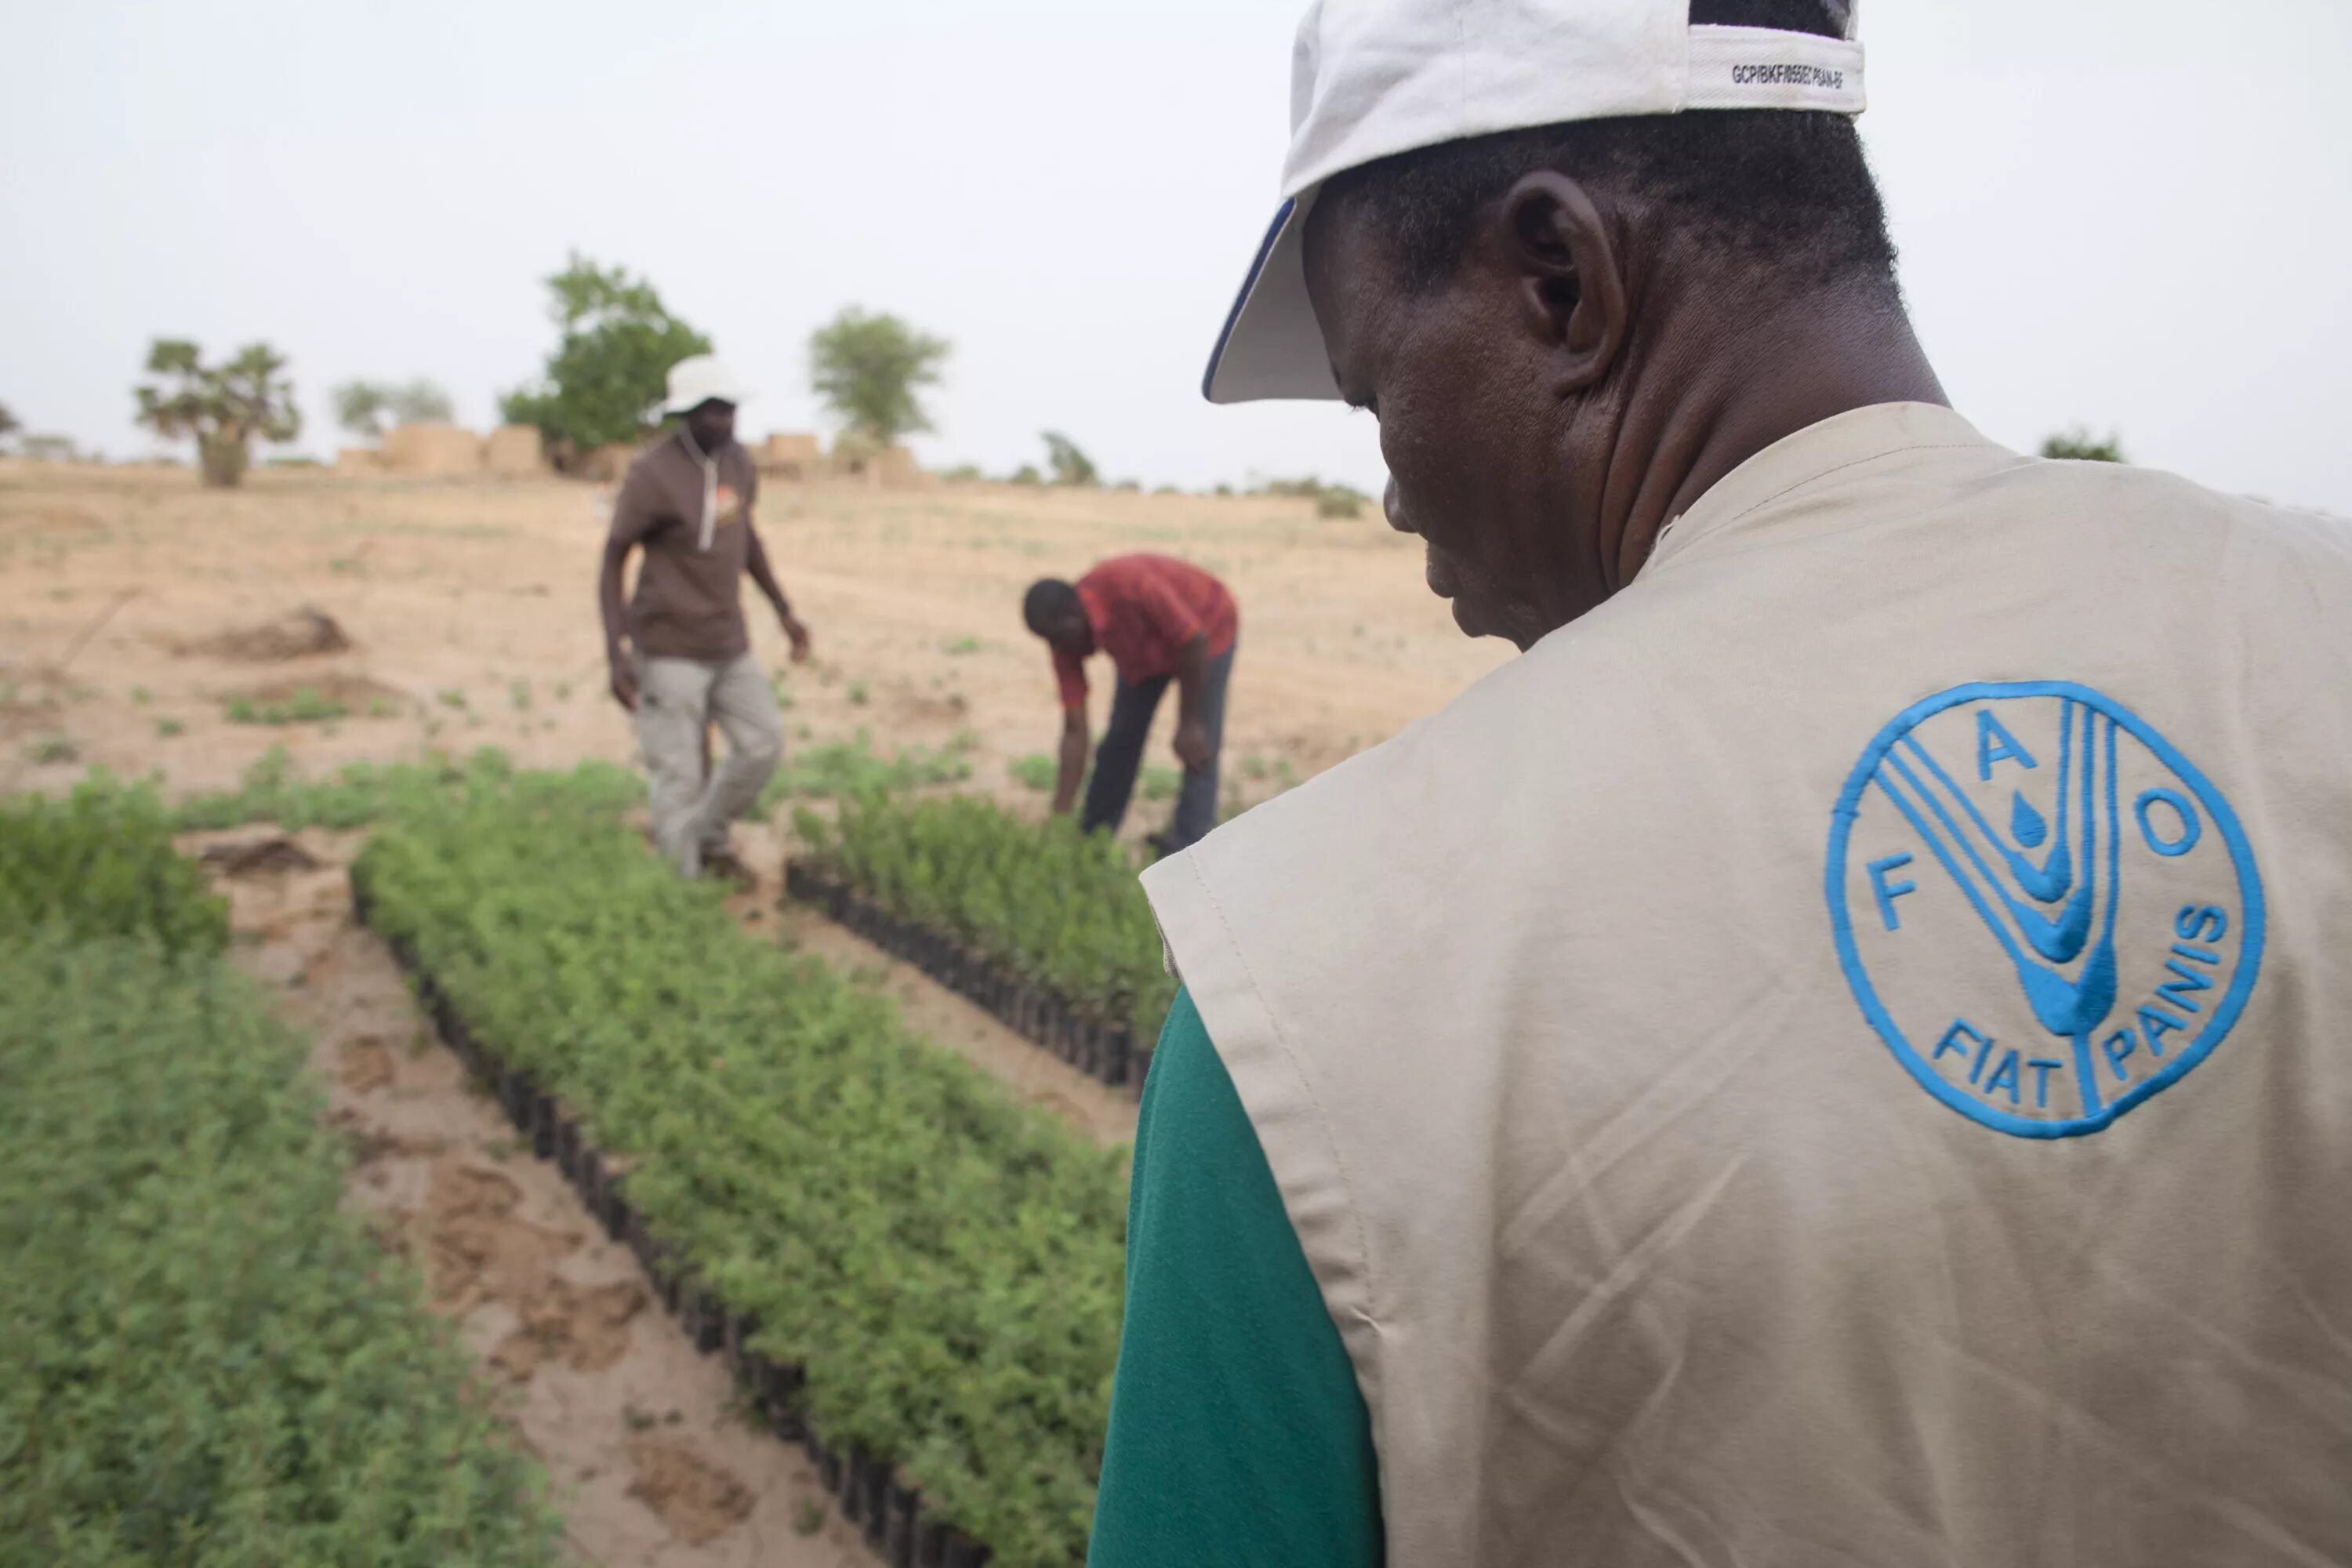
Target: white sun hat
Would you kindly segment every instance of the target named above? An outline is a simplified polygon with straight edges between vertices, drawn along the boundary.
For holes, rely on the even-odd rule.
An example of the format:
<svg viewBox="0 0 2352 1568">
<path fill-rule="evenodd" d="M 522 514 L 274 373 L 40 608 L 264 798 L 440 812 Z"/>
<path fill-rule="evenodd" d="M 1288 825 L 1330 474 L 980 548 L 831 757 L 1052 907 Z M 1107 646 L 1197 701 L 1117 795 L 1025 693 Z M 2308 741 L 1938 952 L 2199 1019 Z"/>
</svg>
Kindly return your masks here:
<svg viewBox="0 0 2352 1568">
<path fill-rule="evenodd" d="M 1784 109 L 1860 114 L 1864 105 L 1862 47 L 1855 34 L 1858 0 L 1848 10 L 1844 37 L 1688 23 L 1689 0 L 1313 0 L 1297 30 L 1292 58 L 1291 141 L 1282 176 L 1282 201 L 1220 334 L 1202 383 L 1204 396 L 1219 405 L 1269 398 L 1337 399 L 1339 395 L 1306 288 L 1301 237 L 1318 189 L 1333 174 L 1397 153 L 1468 137 L 1563 122 L 1697 110 Z"/>
<path fill-rule="evenodd" d="M 667 373 L 667 396 L 653 412 L 655 417 L 683 413 L 713 399 L 737 405 L 746 401 L 752 394 L 716 356 L 705 354 L 679 360 Z"/>
</svg>

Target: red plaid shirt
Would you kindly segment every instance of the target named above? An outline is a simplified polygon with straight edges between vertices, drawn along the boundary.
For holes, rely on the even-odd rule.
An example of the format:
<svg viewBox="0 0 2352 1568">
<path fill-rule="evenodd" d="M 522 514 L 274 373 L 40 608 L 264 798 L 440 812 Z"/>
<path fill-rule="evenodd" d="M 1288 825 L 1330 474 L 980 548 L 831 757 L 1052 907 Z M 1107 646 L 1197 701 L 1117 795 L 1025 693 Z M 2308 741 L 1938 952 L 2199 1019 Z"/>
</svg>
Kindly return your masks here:
<svg viewBox="0 0 2352 1568">
<path fill-rule="evenodd" d="M 1074 584 L 1093 627 L 1097 647 L 1110 656 L 1120 682 L 1129 684 L 1175 673 L 1179 652 L 1196 636 L 1205 637 L 1207 658 L 1219 658 L 1234 647 L 1238 626 L 1238 610 L 1229 591 L 1212 574 L 1180 560 L 1154 553 L 1134 553 L 1105 560 Z M 1089 691 L 1082 661 L 1055 651 L 1053 660 L 1065 708 L 1084 710 Z"/>
</svg>

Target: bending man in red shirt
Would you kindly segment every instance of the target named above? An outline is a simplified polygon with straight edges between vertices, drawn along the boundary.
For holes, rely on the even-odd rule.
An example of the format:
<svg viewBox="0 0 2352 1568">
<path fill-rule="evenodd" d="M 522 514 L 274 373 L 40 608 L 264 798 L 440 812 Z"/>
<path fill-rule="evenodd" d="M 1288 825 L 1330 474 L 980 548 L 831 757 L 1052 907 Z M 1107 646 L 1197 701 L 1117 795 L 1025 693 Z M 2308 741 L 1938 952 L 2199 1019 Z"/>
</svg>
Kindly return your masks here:
<svg viewBox="0 0 2352 1568">
<path fill-rule="evenodd" d="M 1108 559 L 1074 583 L 1045 579 L 1029 588 L 1023 605 L 1026 625 L 1050 645 L 1065 712 L 1054 811 L 1066 814 L 1074 805 L 1086 763 L 1088 686 L 1083 661 L 1097 650 L 1109 654 L 1118 679 L 1108 728 L 1098 750 L 1080 825 L 1115 831 L 1126 812 L 1151 720 L 1171 677 L 1179 687 L 1179 713 L 1173 747 L 1185 771 L 1171 829 L 1155 842 L 1168 854 L 1202 838 L 1216 824 L 1218 759 L 1227 682 L 1237 639 L 1238 614 L 1233 596 L 1216 577 L 1167 555 L 1139 553 Z"/>
</svg>

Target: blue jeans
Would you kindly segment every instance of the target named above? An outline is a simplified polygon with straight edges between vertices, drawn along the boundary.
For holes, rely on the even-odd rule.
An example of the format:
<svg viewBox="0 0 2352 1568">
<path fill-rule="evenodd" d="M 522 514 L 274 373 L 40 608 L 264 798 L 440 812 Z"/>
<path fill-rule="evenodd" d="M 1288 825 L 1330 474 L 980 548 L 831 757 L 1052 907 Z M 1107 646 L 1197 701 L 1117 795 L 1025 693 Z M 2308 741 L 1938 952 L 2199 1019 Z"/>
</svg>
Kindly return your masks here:
<svg viewBox="0 0 2352 1568">
<path fill-rule="evenodd" d="M 1082 828 L 1117 831 L 1129 802 L 1150 722 L 1172 677 L 1163 676 L 1131 683 L 1121 681 L 1117 688 L 1107 730 L 1099 744 L 1081 816 Z M 1206 768 L 1185 770 L 1169 836 L 1170 851 L 1187 847 L 1216 826 L 1222 731 L 1227 684 L 1235 649 L 1209 660 L 1203 673 L 1200 716 L 1213 753 Z"/>
</svg>

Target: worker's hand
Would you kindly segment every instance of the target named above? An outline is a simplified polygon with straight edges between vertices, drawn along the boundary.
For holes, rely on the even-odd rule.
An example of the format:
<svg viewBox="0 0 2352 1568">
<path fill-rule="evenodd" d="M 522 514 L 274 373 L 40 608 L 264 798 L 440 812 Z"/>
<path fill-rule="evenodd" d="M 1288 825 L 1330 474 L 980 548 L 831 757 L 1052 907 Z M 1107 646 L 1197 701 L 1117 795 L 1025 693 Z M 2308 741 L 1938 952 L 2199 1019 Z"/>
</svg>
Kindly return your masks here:
<svg viewBox="0 0 2352 1568">
<path fill-rule="evenodd" d="M 780 616 L 781 625 L 790 642 L 790 657 L 793 663 L 799 664 L 805 663 L 810 658 L 812 645 L 809 630 L 799 619 L 787 612 Z"/>
<path fill-rule="evenodd" d="M 1197 772 L 1206 769 L 1214 759 L 1215 752 L 1209 739 L 1205 726 L 1198 719 L 1179 723 L 1173 741 L 1173 750 L 1187 770 Z"/>
<path fill-rule="evenodd" d="M 626 710 L 634 712 L 637 705 L 638 683 L 633 662 L 627 655 L 616 650 L 610 658 L 610 689 L 616 701 Z"/>
</svg>

